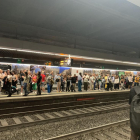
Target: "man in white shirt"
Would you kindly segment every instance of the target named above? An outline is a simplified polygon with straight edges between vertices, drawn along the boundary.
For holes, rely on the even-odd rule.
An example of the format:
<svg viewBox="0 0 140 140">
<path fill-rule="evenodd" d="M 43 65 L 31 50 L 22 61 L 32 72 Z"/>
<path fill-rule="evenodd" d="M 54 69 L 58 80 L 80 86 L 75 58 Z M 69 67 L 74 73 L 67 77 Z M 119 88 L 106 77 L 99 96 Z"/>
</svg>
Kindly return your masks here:
<svg viewBox="0 0 140 140">
<path fill-rule="evenodd" d="M 88 86 L 89 76 L 85 73 L 84 77 L 83 75 L 84 85 L 84 90 L 88 91 L 86 90 L 88 90 Z"/>
<path fill-rule="evenodd" d="M 89 80 L 90 86 L 90 90 L 93 90 L 94 83 L 93 80 L 93 76 L 91 74 Z"/>
</svg>

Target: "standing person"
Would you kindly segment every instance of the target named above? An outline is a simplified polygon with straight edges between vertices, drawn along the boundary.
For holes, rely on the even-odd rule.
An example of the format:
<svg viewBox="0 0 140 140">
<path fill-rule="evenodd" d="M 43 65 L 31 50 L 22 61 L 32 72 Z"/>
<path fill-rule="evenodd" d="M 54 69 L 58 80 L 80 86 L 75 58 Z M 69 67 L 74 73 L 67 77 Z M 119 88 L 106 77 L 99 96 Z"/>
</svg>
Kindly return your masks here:
<svg viewBox="0 0 140 140">
<path fill-rule="evenodd" d="M 119 91 L 119 82 L 120 84 L 118 75 L 115 76 L 114 84 L 114 88 L 115 90 L 118 89 Z"/>
<path fill-rule="evenodd" d="M 28 72 L 25 72 L 24 83 L 24 88 L 25 94 L 22 96 L 27 96 L 29 92 L 28 93 L 28 89 L 30 77 L 28 76 Z"/>
<path fill-rule="evenodd" d="M 96 78 L 95 74 L 93 74 L 93 78 L 94 90 L 97 90 L 95 89 L 96 85 Z"/>
<path fill-rule="evenodd" d="M 11 89 L 12 81 L 12 74 L 9 69 L 7 75 L 6 79 L 6 83 L 8 94 L 7 98 L 8 97 L 11 97 L 12 93 Z"/>
<path fill-rule="evenodd" d="M 133 78 L 131 73 L 129 77 L 128 75 L 129 86 L 131 90 L 131 88 L 133 83 Z"/>
<path fill-rule="evenodd" d="M 108 92 L 109 90 L 109 81 L 107 73 L 105 76 L 105 88 Z"/>
<path fill-rule="evenodd" d="M 99 90 L 101 90 L 102 80 L 100 75 L 99 74 L 98 79 Z"/>
<path fill-rule="evenodd" d="M 133 82 L 135 87 L 135 79 L 136 75 L 133 76 Z"/>
<path fill-rule="evenodd" d="M 139 86 L 139 76 L 136 76 L 135 79 L 135 85 L 133 86 Z"/>
<path fill-rule="evenodd" d="M 102 86 L 104 90 L 105 88 L 105 80 L 103 76 L 102 78 Z"/>
<path fill-rule="evenodd" d="M 57 88 L 57 92 L 61 92 L 61 78 L 59 73 L 56 74 L 58 75 L 54 78 L 56 78 Z"/>
<path fill-rule="evenodd" d="M 3 81 L 4 77 L 3 70 L 0 69 L 0 93 L 2 91 L 3 85 Z"/>
<path fill-rule="evenodd" d="M 74 92 L 76 92 L 75 88 L 76 86 L 76 84 L 77 78 L 75 73 L 74 75 L 71 79 L 71 84 L 72 82 Z"/>
<path fill-rule="evenodd" d="M 47 88 L 49 94 L 51 91 L 51 79 L 52 79 L 51 75 L 48 75 L 47 78 Z"/>
<path fill-rule="evenodd" d="M 51 78 L 51 82 L 50 89 L 50 93 L 52 91 L 53 83 L 54 85 L 54 81 L 53 70 L 50 74 Z"/>
<path fill-rule="evenodd" d="M 34 73 L 32 77 L 32 88 L 34 93 L 36 93 L 37 87 L 37 77 L 35 73 Z"/>
<path fill-rule="evenodd" d="M 129 85 L 128 75 L 127 77 L 125 74 L 125 88 L 127 89 Z"/>
<path fill-rule="evenodd" d="M 54 83 L 54 79 L 55 78 L 51 77 L 51 83 L 50 88 L 50 92 L 52 92 L 52 88 Z"/>
<path fill-rule="evenodd" d="M 108 79 L 109 79 L 109 87 L 111 90 L 112 92 L 113 84 L 113 80 L 111 74 Z"/>
<path fill-rule="evenodd" d="M 78 91 L 81 92 L 82 90 L 81 91 L 82 79 L 82 75 L 83 74 L 79 73 L 78 78 Z"/>
<path fill-rule="evenodd" d="M 24 81 L 25 74 L 21 69 L 20 74 L 20 78 L 21 90 L 21 96 L 23 93 L 23 89 L 24 85 L 23 81 Z"/>
<path fill-rule="evenodd" d="M 42 79 L 41 72 L 39 70 L 37 77 L 37 95 L 41 95 L 41 90 L 40 85 L 41 87 Z"/>
<path fill-rule="evenodd" d="M 65 83 L 64 82 L 64 78 L 62 74 L 60 74 L 61 80 L 61 91 L 64 92 L 64 87 Z"/>
<path fill-rule="evenodd" d="M 18 77 L 17 75 L 13 70 L 12 75 L 12 86 L 17 87 L 17 83 Z"/>
<path fill-rule="evenodd" d="M 45 91 L 45 85 L 46 77 L 44 73 L 44 71 L 42 71 L 41 76 L 42 78 L 41 89 L 44 93 Z"/>
<path fill-rule="evenodd" d="M 31 92 L 33 91 L 32 86 L 32 76 L 33 76 L 31 72 L 29 71 L 28 70 L 28 75 L 30 79 L 29 82 L 28 91 Z"/>
<path fill-rule="evenodd" d="M 115 76 L 113 75 L 111 76 L 112 80 L 111 78 L 112 84 L 112 86 L 114 90 L 114 86 Z"/>
<path fill-rule="evenodd" d="M 124 86 L 124 76 L 122 74 L 121 77 L 120 82 L 121 86 L 121 90 L 124 89 L 125 89 Z"/>
<path fill-rule="evenodd" d="M 94 83 L 93 82 L 93 77 L 94 76 L 90 75 L 89 82 L 90 86 L 90 90 L 93 90 Z"/>
<path fill-rule="evenodd" d="M 83 75 L 84 85 L 84 90 L 88 91 L 86 90 L 88 90 L 88 86 L 89 76 L 85 73 L 84 77 Z"/>
<path fill-rule="evenodd" d="M 67 82 L 66 87 L 66 93 L 67 91 L 70 92 L 70 86 L 71 78 L 69 74 L 68 75 L 66 81 Z"/>
</svg>

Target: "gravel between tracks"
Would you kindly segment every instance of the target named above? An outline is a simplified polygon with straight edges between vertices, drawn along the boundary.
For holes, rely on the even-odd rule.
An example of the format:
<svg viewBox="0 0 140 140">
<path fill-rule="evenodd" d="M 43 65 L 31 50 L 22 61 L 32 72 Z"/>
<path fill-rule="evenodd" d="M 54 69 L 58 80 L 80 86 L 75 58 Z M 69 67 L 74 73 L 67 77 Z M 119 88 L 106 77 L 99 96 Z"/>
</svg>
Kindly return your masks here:
<svg viewBox="0 0 140 140">
<path fill-rule="evenodd" d="M 0 140 L 9 140 L 9 136 L 10 136 L 10 140 L 43 140 L 48 138 L 53 137 L 60 135 L 78 131 L 94 127 L 106 124 L 111 123 L 118 121 L 119 121 L 130 118 L 129 117 L 129 109 L 125 110 L 123 110 L 110 113 L 96 115 L 88 117 L 78 118 L 71 120 L 57 122 L 46 124 L 41 125 L 37 125 L 33 127 L 28 127 L 19 129 L 15 129 L 10 131 L 6 131 L 0 132 L 0 135 L 3 137 L 1 138 L 0 136 Z"/>
</svg>

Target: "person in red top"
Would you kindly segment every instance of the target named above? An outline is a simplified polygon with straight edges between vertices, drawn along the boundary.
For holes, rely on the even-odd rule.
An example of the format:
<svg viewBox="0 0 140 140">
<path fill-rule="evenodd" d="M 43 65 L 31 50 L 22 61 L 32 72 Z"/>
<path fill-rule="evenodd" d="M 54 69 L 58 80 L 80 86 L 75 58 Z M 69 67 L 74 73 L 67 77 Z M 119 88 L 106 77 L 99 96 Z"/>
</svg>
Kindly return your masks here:
<svg viewBox="0 0 140 140">
<path fill-rule="evenodd" d="M 42 78 L 41 89 L 44 93 L 45 91 L 45 85 L 46 77 L 44 73 L 44 71 L 42 71 L 41 76 Z"/>
</svg>

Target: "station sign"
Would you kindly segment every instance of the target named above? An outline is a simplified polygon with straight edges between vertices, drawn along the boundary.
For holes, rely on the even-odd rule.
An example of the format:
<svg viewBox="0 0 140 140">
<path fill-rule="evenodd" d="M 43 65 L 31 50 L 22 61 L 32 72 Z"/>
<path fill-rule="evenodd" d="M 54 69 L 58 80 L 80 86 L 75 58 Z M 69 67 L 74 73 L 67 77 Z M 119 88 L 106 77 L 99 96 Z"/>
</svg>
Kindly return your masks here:
<svg viewBox="0 0 140 140">
<path fill-rule="evenodd" d="M 17 63 L 21 63 L 23 61 L 21 59 L 17 59 Z"/>
<path fill-rule="evenodd" d="M 60 62 L 60 66 L 71 66 L 71 59 L 69 58 L 64 59 L 66 60 L 61 60 Z"/>
<path fill-rule="evenodd" d="M 51 61 L 47 61 L 45 64 L 45 65 L 50 66 L 52 65 L 52 62 Z"/>
</svg>

